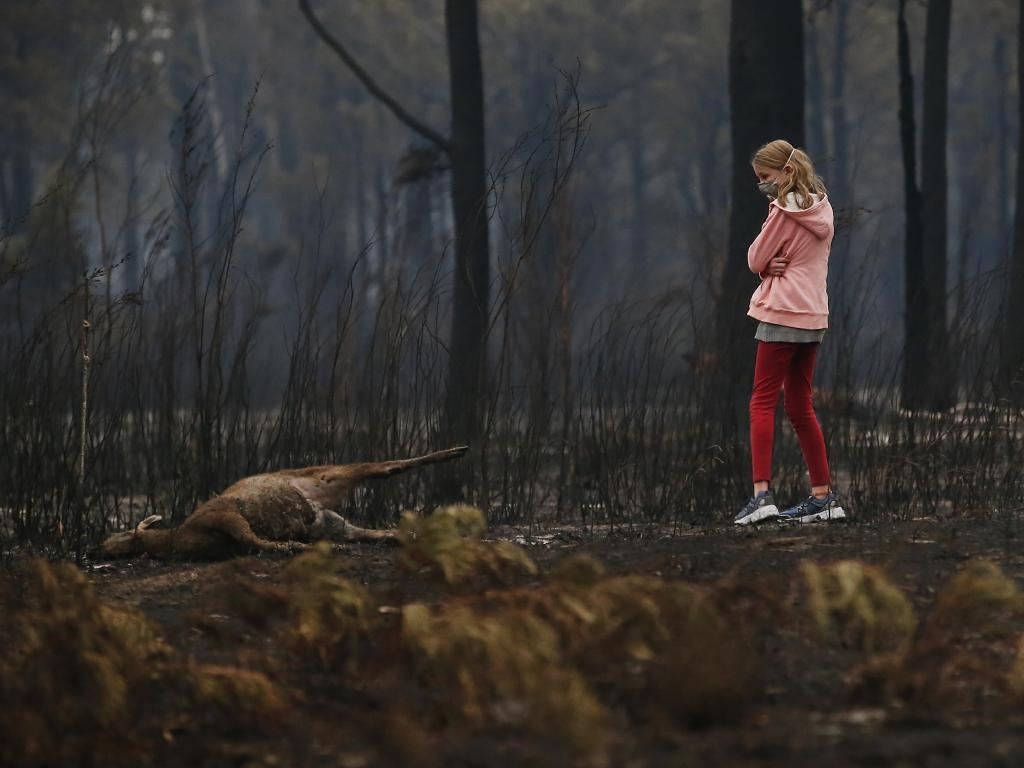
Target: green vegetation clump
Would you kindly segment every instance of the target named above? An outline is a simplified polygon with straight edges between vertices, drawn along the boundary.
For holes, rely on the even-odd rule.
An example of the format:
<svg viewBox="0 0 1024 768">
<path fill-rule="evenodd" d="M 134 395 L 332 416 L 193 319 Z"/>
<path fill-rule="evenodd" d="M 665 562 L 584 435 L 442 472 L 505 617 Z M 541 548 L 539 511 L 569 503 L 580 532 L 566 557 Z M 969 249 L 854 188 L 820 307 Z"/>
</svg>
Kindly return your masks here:
<svg viewBox="0 0 1024 768">
<path fill-rule="evenodd" d="M 912 633 L 912 641 L 900 650 L 879 655 L 854 672 L 855 693 L 860 696 L 911 707 L 913 711 L 950 712 L 966 708 L 974 711 L 988 701 L 1005 701 L 1024 691 L 1024 666 L 1013 653 L 1019 632 L 1014 620 L 1021 617 L 1021 599 L 1019 587 L 995 564 L 982 558 L 969 562 L 949 579 L 939 591 L 930 610 Z"/>
<path fill-rule="evenodd" d="M 484 516 L 479 509 L 464 504 L 438 508 L 428 517 L 420 517 L 408 512 L 402 516 L 399 535 L 402 547 L 399 557 L 399 565 L 408 571 L 430 576 L 446 587 L 458 589 L 472 585 L 477 586 L 482 581 L 503 585 L 514 583 L 524 577 L 537 575 L 537 566 L 525 551 L 514 543 L 503 541 L 480 541 L 486 526 Z"/>
<path fill-rule="evenodd" d="M 911 603 L 903 592 L 889 581 L 884 572 L 877 568 L 854 560 L 844 560 L 826 565 L 818 565 L 809 561 L 801 562 L 800 569 L 807 592 L 806 608 L 820 639 L 826 642 L 837 638 L 845 644 L 869 654 L 901 649 L 909 642 L 917 624 Z"/>
<path fill-rule="evenodd" d="M 1018 640 L 1016 653 L 1013 665 L 1007 677 L 1008 690 L 1011 698 L 1016 706 L 1024 705 L 1024 634 Z"/>
<path fill-rule="evenodd" d="M 700 725 L 740 716 L 756 698 L 757 655 L 748 637 L 759 622 L 742 625 L 721 611 L 716 587 L 701 587 L 640 575 L 596 578 L 597 570 L 578 563 L 570 565 L 574 578 L 584 573 L 582 583 L 559 581 L 543 588 L 496 595 L 495 599 L 520 605 L 555 628 L 569 661 L 596 685 L 621 691 L 635 708 L 650 713 L 657 709 L 689 725 Z"/>
<path fill-rule="evenodd" d="M 1007 576 L 998 565 L 988 560 L 979 558 L 970 561 L 951 578 L 939 593 L 924 629 L 924 642 L 933 636 L 941 642 L 964 633 L 979 633 L 1000 635 L 1011 629 L 1012 625 L 1007 619 L 1020 612 L 1021 602 L 1020 591 L 1013 579 Z"/>
<path fill-rule="evenodd" d="M 144 689 L 152 668 L 150 662 L 169 651 L 155 627 L 142 614 L 102 605 L 82 572 L 70 563 L 51 564 L 39 559 L 27 561 L 17 574 L 5 579 L 0 589 L 0 642 L 4 643 L 0 663 L 0 755 L 4 764 L 59 763 L 76 755 L 109 750 L 124 752 L 129 741 L 123 734 L 116 744 L 110 734 L 129 718 L 133 689 Z"/>
<path fill-rule="evenodd" d="M 351 665 L 361 646 L 370 642 L 369 637 L 378 620 L 377 605 L 369 592 L 338 573 L 343 561 L 333 555 L 329 544 L 321 543 L 311 551 L 297 557 L 285 569 L 287 590 L 288 624 L 286 640 L 291 648 L 302 655 L 314 653 L 326 667 L 339 664 Z"/>
<path fill-rule="evenodd" d="M 586 586 L 596 583 L 605 575 L 605 568 L 599 561 L 588 555 L 576 554 L 563 558 L 557 562 L 552 569 L 550 579 L 553 583 L 571 585 Z"/>
<path fill-rule="evenodd" d="M 301 659 L 315 659 L 323 668 L 346 669 L 353 665 L 361 649 L 367 647 L 379 620 L 377 602 L 367 590 L 341 575 L 347 561 L 333 551 L 330 544 L 323 541 L 286 564 L 275 583 L 252 579 L 250 562 L 242 561 L 218 567 L 223 579 L 214 596 L 216 611 L 223 615 L 233 615 L 262 634 L 275 637 L 275 641 Z M 238 643 L 241 638 L 234 636 L 220 637 L 220 628 L 206 620 L 202 611 L 194 615 L 194 625 L 227 646 Z"/>
<path fill-rule="evenodd" d="M 575 754 L 599 755 L 607 744 L 607 726 L 610 716 L 582 675 L 566 662 L 558 632 L 547 622 L 527 610 L 481 611 L 459 604 L 433 611 L 425 604 L 412 603 L 403 607 L 401 637 L 418 684 L 435 698 L 434 714 L 442 718 L 452 718 L 478 728 L 488 725 L 520 729 L 532 734 L 567 742 Z"/>
<path fill-rule="evenodd" d="M 904 656 L 897 675 L 893 676 L 900 698 L 919 707 L 976 708 L 984 698 L 1004 698 L 1013 686 L 1013 666 L 1001 647 L 1018 635 L 1014 620 L 1020 617 L 1021 601 L 1018 586 L 995 564 L 985 559 L 976 559 L 969 562 L 949 579 L 937 595 L 932 609 L 923 621 L 913 645 Z"/>
<path fill-rule="evenodd" d="M 246 733 L 255 730 L 264 731 L 278 729 L 287 713 L 287 698 L 271 680 L 262 672 L 229 666 L 209 665 L 196 665 L 189 668 L 186 676 L 189 688 L 189 709 L 204 717 L 206 727 L 211 725 L 220 732 Z"/>
</svg>

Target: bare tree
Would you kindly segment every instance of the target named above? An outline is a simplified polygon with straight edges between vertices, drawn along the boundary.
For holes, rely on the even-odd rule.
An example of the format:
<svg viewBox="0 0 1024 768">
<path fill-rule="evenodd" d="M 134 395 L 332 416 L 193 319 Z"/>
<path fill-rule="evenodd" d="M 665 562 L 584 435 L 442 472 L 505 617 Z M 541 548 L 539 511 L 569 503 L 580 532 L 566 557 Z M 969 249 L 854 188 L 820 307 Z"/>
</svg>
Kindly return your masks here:
<svg viewBox="0 0 1024 768">
<path fill-rule="evenodd" d="M 1004 304 L 1003 329 L 1003 376 L 1004 382 L 1017 403 L 1024 402 L 1024 338 L 1016 309 L 1024 305 L 1024 131 L 1019 140 L 1017 163 L 1016 198 L 1014 216 L 1014 239 L 1008 267 L 1008 293 Z M 1020 4 L 1020 17 L 1018 29 L 1018 110 L 1024 126 L 1024 0 Z"/>
<path fill-rule="evenodd" d="M 460 440 L 471 442 L 477 438 L 480 426 L 479 411 L 485 380 L 487 321 L 489 309 L 490 263 L 487 224 L 487 193 L 482 69 L 479 44 L 477 0 L 446 0 L 445 13 L 451 96 L 451 137 L 445 137 L 415 117 L 396 100 L 382 89 L 336 37 L 331 34 L 312 11 L 309 0 L 299 0 L 299 6 L 316 33 L 344 63 L 370 93 L 383 104 L 404 124 L 429 142 L 437 154 L 446 155 L 452 172 L 451 193 L 455 222 L 455 267 L 447 406 L 447 429 Z"/>
<path fill-rule="evenodd" d="M 754 286 L 747 267 L 746 251 L 766 214 L 766 200 L 757 191 L 749 160 L 760 144 L 782 137 L 799 146 L 804 145 L 804 116 L 803 13 L 801 0 L 781 0 L 772 4 L 756 0 L 732 0 L 729 52 L 729 85 L 731 114 L 732 172 L 732 205 L 730 213 L 728 253 L 721 277 L 717 316 L 717 348 L 724 357 L 721 369 L 730 386 L 736 386 L 741 378 L 740 372 L 748 370 L 751 360 L 749 347 L 736 343 L 737 337 L 746 334 L 752 337 L 753 331 L 745 317 L 747 303 Z"/>
<path fill-rule="evenodd" d="M 949 48 L 951 17 L 951 0 L 929 0 L 927 13 L 925 52 L 922 142 L 922 200 L 924 216 L 923 241 L 926 291 L 928 298 L 928 331 L 927 406 L 930 410 L 944 410 L 955 402 L 956 380 L 949 356 L 947 309 L 947 135 Z"/>
<path fill-rule="evenodd" d="M 927 364 L 927 306 L 925 288 L 920 277 L 923 273 L 923 234 L 921 194 L 917 181 L 916 154 L 916 129 L 914 105 L 914 89 L 909 37 L 906 18 L 906 0 L 899 0 L 897 20 L 899 84 L 900 102 L 899 117 L 904 179 L 905 233 L 904 256 L 905 273 L 904 348 L 902 391 L 902 402 L 906 408 L 916 407 L 923 401 L 922 384 L 919 374 Z"/>
<path fill-rule="evenodd" d="M 901 122 L 907 207 L 905 349 L 902 400 L 906 408 L 939 411 L 949 408 L 955 399 L 956 381 L 950 362 L 946 305 L 947 281 L 947 188 L 946 149 L 948 99 L 948 77 L 951 0 L 931 0 L 927 8 L 924 75 L 921 189 L 917 194 L 914 161 L 913 85 L 910 69 L 909 39 L 905 14 L 905 0 L 900 1 L 898 16 L 899 58 L 901 89 Z"/>
<path fill-rule="evenodd" d="M 847 159 L 848 139 L 845 88 L 846 56 L 848 39 L 847 22 L 851 0 L 835 0 L 832 4 L 834 15 L 834 56 L 832 80 L 831 109 L 833 162 L 829 183 L 830 195 L 844 204 L 849 192 L 848 163 Z M 845 243 L 841 248 L 846 249 Z"/>
</svg>

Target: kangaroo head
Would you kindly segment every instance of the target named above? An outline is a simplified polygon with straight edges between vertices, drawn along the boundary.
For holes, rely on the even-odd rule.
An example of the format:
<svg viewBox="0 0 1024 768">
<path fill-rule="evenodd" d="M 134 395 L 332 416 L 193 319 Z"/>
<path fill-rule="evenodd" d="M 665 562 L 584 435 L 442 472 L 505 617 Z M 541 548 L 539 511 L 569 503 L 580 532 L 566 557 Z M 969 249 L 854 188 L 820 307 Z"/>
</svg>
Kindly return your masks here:
<svg viewBox="0 0 1024 768">
<path fill-rule="evenodd" d="M 134 529 L 112 535 L 101 544 L 101 552 L 104 558 L 113 558 L 128 557 L 139 554 L 145 551 L 145 532 L 153 525 L 163 520 L 162 516 L 156 515 L 151 515 L 140 522 Z"/>
</svg>

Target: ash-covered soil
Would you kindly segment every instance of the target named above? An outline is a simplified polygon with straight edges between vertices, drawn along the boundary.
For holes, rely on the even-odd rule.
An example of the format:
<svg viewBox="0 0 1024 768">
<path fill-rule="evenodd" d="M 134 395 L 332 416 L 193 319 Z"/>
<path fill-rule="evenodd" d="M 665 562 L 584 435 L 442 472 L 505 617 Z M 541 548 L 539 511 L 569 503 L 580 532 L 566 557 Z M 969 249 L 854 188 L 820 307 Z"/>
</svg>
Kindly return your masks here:
<svg viewBox="0 0 1024 768">
<path fill-rule="evenodd" d="M 486 538 L 519 542 L 539 569 L 516 584 L 518 590 L 540 589 L 563 558 L 584 553 L 601 563 L 610 575 L 641 575 L 658 580 L 704 585 L 728 582 L 733 590 L 747 590 L 755 668 L 750 694 L 734 717 L 727 712 L 697 722 L 661 717 L 632 703 L 645 695 L 642 687 L 623 695 L 599 675 L 594 686 L 613 719 L 604 721 L 606 749 L 563 751 L 542 734 L 521 731 L 496 716 L 494 727 L 460 730 L 447 716 L 418 701 L 392 712 L 397 682 L 367 683 L 389 677 L 387 649 L 364 646 L 394 641 L 370 635 L 348 663 L 376 665 L 372 675 L 323 658 L 304 658 L 295 644 L 285 648 L 272 618 L 262 622 L 250 597 L 284 587 L 291 557 L 261 557 L 223 563 L 167 563 L 147 559 L 87 565 L 88 578 L 102 602 L 138 610 L 158 625 L 166 642 L 186 663 L 256 669 L 273 681 L 285 702 L 261 727 L 259 720 L 224 731 L 191 721 L 178 711 L 146 712 L 145 718 L 165 721 L 159 744 L 146 743 L 136 757 L 143 765 L 314 765 L 318 766 L 575 764 L 649 766 L 1015 766 L 1024 764 L 1024 703 L 999 685 L 977 684 L 971 664 L 935 663 L 934 668 L 953 681 L 934 690 L 919 682 L 916 694 L 879 694 L 863 671 L 873 655 L 843 637 L 815 637 L 801 614 L 801 561 L 824 565 L 850 559 L 879 567 L 910 600 L 922 626 L 944 584 L 965 564 L 984 557 L 1019 585 L 1024 577 L 1021 520 L 1007 519 L 925 519 L 880 523 L 849 522 L 782 527 L 772 523 L 755 529 L 714 528 L 629 530 L 550 528 L 530 538 L 513 528 L 488 531 Z M 451 591 L 414 569 L 397 567 L 398 548 L 363 544 L 337 547 L 331 555 L 339 576 L 365 588 L 386 623 L 413 602 L 435 607 L 459 600 L 467 604 L 503 587 L 486 578 Z M 1007 613 L 1004 630 L 957 633 L 957 653 L 987 662 L 1002 659 L 1010 676 L 1017 641 L 1015 608 Z M 755 620 L 759 606 L 774 597 L 780 603 Z M 420 684 L 410 696 L 430 697 L 430 685 Z M 401 650 L 396 649 L 394 674 L 399 674 Z"/>
</svg>

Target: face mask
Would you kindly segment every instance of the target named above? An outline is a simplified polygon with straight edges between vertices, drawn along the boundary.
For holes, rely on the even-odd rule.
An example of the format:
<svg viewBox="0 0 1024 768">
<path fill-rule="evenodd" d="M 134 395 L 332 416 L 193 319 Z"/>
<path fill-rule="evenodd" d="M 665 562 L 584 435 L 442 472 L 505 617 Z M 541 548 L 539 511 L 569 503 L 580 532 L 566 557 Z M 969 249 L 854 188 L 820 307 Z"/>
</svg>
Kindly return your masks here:
<svg viewBox="0 0 1024 768">
<path fill-rule="evenodd" d="M 779 185 L 775 182 L 763 181 L 758 183 L 758 190 L 770 199 L 777 199 L 779 194 Z M 794 147 L 791 152 L 786 161 L 783 165 L 783 169 L 788 166 L 796 152 L 796 148 Z"/>
</svg>

